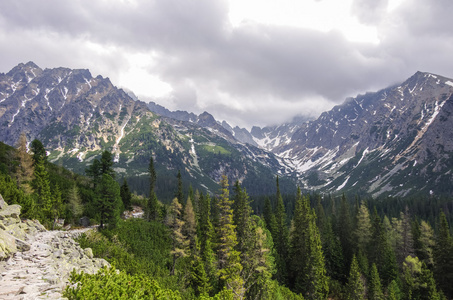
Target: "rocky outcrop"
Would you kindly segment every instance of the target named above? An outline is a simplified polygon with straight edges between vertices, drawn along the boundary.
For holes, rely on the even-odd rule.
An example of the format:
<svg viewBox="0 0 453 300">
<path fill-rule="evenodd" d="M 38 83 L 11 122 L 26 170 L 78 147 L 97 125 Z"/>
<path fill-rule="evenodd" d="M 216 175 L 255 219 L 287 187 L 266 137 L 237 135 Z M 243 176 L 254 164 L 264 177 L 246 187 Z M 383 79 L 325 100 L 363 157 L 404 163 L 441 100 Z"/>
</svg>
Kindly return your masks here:
<svg viewBox="0 0 453 300">
<path fill-rule="evenodd" d="M 72 239 L 91 228 L 86 228 L 81 230 L 63 231 L 47 231 L 38 221 L 20 220 L 20 205 L 7 205 L 0 196 L 0 233 L 0 299 L 61 299 L 63 290 L 68 283 L 69 276 L 72 271 L 94 274 L 104 266 L 110 266 L 104 259 L 94 258 L 91 248 L 83 249 Z"/>
</svg>

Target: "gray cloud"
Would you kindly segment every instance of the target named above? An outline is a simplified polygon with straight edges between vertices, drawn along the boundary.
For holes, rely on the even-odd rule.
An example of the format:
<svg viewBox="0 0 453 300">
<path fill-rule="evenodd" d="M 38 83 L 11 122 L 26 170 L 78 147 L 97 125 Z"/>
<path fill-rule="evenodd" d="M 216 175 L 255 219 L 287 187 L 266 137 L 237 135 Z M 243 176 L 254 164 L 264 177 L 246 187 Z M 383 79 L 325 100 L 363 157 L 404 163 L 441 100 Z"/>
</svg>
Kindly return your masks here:
<svg viewBox="0 0 453 300">
<path fill-rule="evenodd" d="M 407 78 L 418 70 L 434 72 L 453 78 L 453 62 L 450 58 L 453 48 L 453 1 L 445 0 L 427 2 L 423 0 L 407 1 L 391 13 L 386 11 L 387 0 L 373 1 L 355 0 L 352 11 L 362 23 L 376 25 L 381 42 L 377 44 L 366 44 L 350 42 L 336 30 L 324 33 L 306 29 L 258 24 L 250 22 L 240 27 L 232 27 L 228 20 L 228 5 L 226 1 L 201 0 L 182 1 L 176 0 L 158 0 L 133 3 L 112 1 L 5 0 L 0 2 L 0 40 L 2 47 L 1 71 L 6 72 L 18 63 L 32 60 L 42 67 L 66 66 L 73 68 L 89 68 L 95 75 L 99 74 L 111 78 L 114 83 L 127 68 L 128 55 L 136 53 L 152 53 L 155 61 L 148 70 L 173 86 L 173 93 L 167 98 L 156 99 L 177 109 L 185 109 L 196 112 L 208 111 L 220 119 L 225 119 L 234 125 L 250 126 L 254 124 L 264 125 L 289 120 L 296 114 L 316 115 L 345 99 L 358 93 L 382 88 Z M 98 45 L 106 46 L 108 51 L 98 52 Z"/>
</svg>

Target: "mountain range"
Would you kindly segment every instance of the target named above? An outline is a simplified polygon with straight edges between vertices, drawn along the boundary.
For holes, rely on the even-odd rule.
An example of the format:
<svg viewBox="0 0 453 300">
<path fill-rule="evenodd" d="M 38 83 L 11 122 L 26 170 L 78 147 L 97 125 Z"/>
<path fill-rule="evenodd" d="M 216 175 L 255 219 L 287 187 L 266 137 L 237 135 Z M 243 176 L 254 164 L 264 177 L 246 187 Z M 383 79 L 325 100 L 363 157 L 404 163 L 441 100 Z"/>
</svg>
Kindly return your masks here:
<svg viewBox="0 0 453 300">
<path fill-rule="evenodd" d="M 280 175 L 289 191 L 297 184 L 304 189 L 330 193 L 351 192 L 375 196 L 452 195 L 453 163 L 453 80 L 435 74 L 418 72 L 400 84 L 347 99 L 340 105 L 312 120 L 297 118 L 288 123 L 270 127 L 253 127 L 250 131 L 218 121 L 207 111 L 199 115 L 184 111 L 171 111 L 155 103 L 144 103 L 130 93 L 113 86 L 109 79 L 98 76 L 93 78 L 88 70 L 72 70 L 67 68 L 43 69 L 31 62 L 17 66 L 7 73 L 0 76 L 0 140 L 11 145 L 15 144 L 21 132 L 25 132 L 29 140 L 39 138 L 49 152 L 49 160 L 81 173 L 105 149 L 115 154 L 115 169 L 121 177 L 146 179 L 148 159 L 153 156 L 163 177 L 172 176 L 180 169 L 196 187 L 213 192 L 221 175 L 226 173 L 231 181 L 240 180 L 250 194 L 272 193 L 275 176 Z"/>
</svg>

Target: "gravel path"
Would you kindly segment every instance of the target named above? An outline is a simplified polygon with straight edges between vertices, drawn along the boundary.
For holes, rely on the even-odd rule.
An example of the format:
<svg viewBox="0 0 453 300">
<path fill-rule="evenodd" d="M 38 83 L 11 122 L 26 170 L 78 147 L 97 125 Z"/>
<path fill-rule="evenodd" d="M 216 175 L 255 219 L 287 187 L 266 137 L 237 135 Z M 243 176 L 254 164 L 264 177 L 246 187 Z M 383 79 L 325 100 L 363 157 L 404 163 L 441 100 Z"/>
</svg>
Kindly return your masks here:
<svg viewBox="0 0 453 300">
<path fill-rule="evenodd" d="M 23 299 L 62 299 L 62 292 L 68 281 L 69 274 L 74 267 L 87 272 L 96 271 L 89 269 L 95 267 L 101 267 L 105 261 L 97 259 L 93 259 L 91 249 L 83 250 L 72 238 L 90 229 L 66 231 L 51 231 L 39 232 L 33 239 L 27 241 L 31 246 L 30 250 L 16 253 L 6 261 L 0 263 L 0 298 L 5 300 L 12 299 L 16 300 Z"/>
</svg>

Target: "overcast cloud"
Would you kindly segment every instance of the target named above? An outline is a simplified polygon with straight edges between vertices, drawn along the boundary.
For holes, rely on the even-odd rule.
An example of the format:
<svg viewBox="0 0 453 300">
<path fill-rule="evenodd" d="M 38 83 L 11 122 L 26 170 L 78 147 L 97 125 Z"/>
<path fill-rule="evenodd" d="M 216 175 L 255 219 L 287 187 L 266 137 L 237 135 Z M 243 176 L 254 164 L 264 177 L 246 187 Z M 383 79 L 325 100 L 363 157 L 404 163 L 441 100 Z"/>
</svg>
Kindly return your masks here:
<svg viewBox="0 0 453 300">
<path fill-rule="evenodd" d="M 171 86 L 171 93 L 158 97 L 136 92 L 141 100 L 151 99 L 171 109 L 180 109 L 200 113 L 205 110 L 211 113 L 219 120 L 225 120 L 234 126 L 268 125 L 286 121 L 297 115 L 315 116 L 352 96 L 368 91 L 374 91 L 405 80 L 417 71 L 426 71 L 453 78 L 453 0 L 405 0 L 396 9 L 388 10 L 388 0 L 354 0 L 350 11 L 361 23 L 376 27 L 379 43 L 350 42 L 339 30 L 323 32 L 312 29 L 268 24 L 249 21 L 237 26 L 231 24 L 228 16 L 229 6 L 227 1 L 201 0 L 112 1 L 100 0 L 75 0 L 69 1 L 47 0 L 2 0 L 0 4 L 0 41 L 1 45 L 0 72 L 6 72 L 21 62 L 33 61 L 42 68 L 65 67 L 90 69 L 94 76 L 100 75 L 110 78 L 114 84 L 121 85 L 121 76 L 131 68 L 131 56 L 144 55 L 151 58 L 142 64 L 148 73 Z"/>
</svg>

